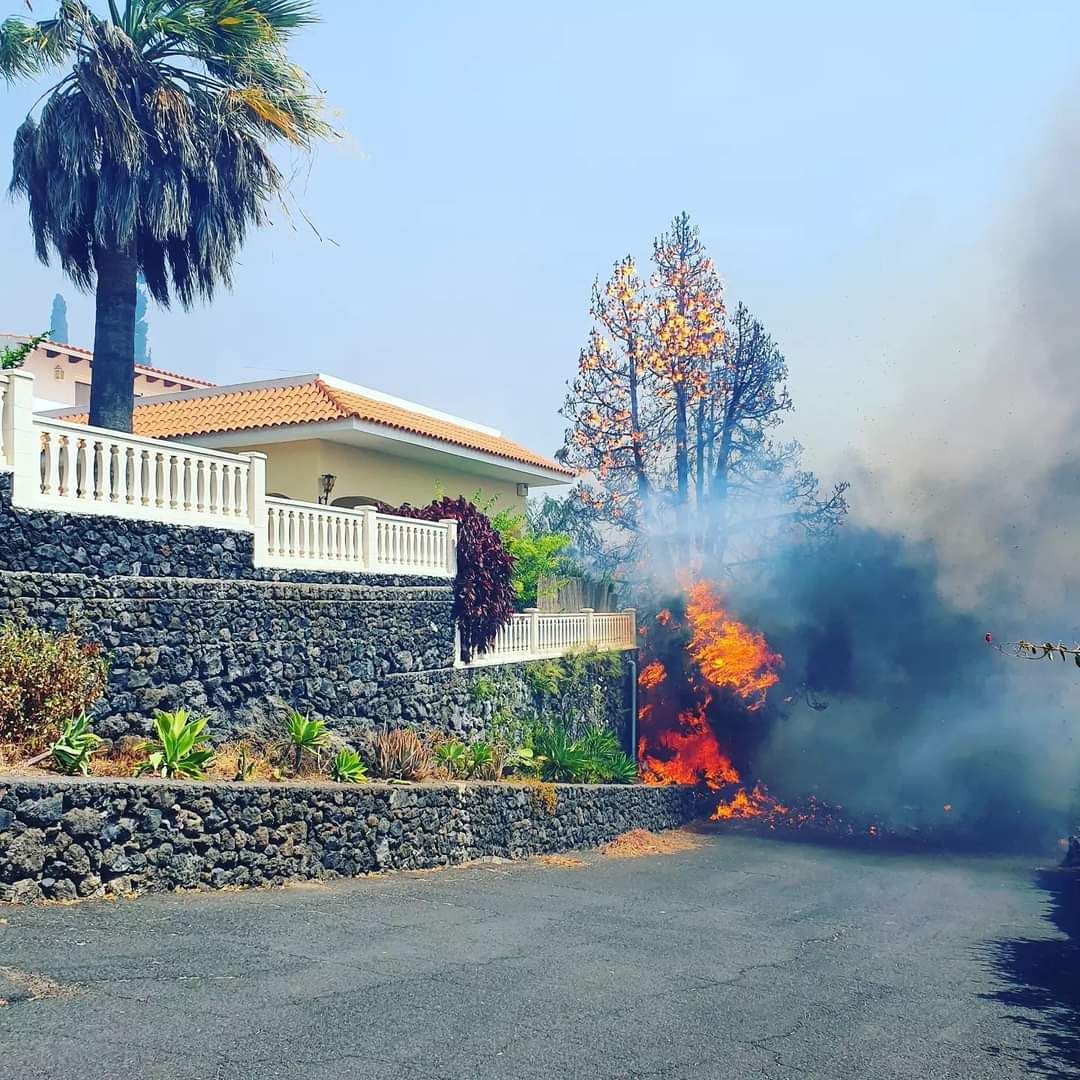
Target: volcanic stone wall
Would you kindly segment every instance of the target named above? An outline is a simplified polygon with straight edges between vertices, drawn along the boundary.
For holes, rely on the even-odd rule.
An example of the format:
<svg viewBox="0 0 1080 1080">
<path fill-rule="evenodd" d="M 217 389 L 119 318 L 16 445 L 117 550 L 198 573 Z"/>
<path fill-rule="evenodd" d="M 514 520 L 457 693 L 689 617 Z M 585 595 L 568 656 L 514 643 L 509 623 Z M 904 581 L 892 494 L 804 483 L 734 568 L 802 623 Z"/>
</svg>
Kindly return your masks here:
<svg viewBox="0 0 1080 1080">
<path fill-rule="evenodd" d="M 190 887 L 215 888 L 283 883 L 292 880 L 350 876 L 378 870 L 430 868 L 488 856 L 516 857 L 596 846 L 632 828 L 665 829 L 682 825 L 699 815 L 704 806 L 696 789 L 568 785 L 446 784 L 403 787 L 375 784 L 356 786 L 174 783 L 155 780 L 59 780 L 0 783 L 0 900 L 20 902 Z"/>
</svg>

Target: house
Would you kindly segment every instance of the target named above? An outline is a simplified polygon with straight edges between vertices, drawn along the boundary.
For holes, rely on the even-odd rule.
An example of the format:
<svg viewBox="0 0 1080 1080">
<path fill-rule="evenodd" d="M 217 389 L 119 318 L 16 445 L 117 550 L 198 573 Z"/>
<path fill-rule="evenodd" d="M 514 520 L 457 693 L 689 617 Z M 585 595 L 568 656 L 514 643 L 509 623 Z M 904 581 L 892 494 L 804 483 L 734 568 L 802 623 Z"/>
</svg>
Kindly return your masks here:
<svg viewBox="0 0 1080 1080">
<path fill-rule="evenodd" d="M 92 360 L 92 351 L 75 346 L 48 341 L 33 350 L 25 360 L 22 368 L 35 376 L 35 405 L 40 411 L 74 405 L 85 406 L 89 404 Z M 134 392 L 138 398 L 212 386 L 210 381 L 182 375 L 147 365 L 135 364 Z M 0 334 L 0 349 L 28 341 L 25 335 Z"/>
<path fill-rule="evenodd" d="M 376 503 L 425 505 L 441 495 L 492 498 L 497 507 L 522 511 L 530 488 L 570 483 L 574 471 L 509 439 L 493 428 L 319 372 L 223 386 L 141 366 L 137 367 L 134 434 L 233 452 L 258 451 L 266 454 L 266 487 L 269 494 L 298 501 L 352 507 Z M 73 398 L 54 408 L 39 404 L 57 392 L 50 378 L 61 384 L 88 381 L 93 354 L 48 342 L 28 358 L 24 368 L 35 374 L 35 407 L 46 414 L 86 424 L 87 412 L 70 408 L 85 402 Z M 55 379 L 56 368 L 64 371 L 64 378 Z"/>
</svg>

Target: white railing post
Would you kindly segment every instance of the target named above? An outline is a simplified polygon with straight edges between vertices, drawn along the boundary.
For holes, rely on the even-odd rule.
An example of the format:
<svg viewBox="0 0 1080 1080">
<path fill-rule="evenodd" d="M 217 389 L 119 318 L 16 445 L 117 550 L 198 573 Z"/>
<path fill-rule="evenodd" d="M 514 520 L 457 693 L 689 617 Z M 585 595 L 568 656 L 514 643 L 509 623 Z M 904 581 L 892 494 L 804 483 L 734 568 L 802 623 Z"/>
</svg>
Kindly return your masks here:
<svg viewBox="0 0 1080 1080">
<path fill-rule="evenodd" d="M 443 519 L 441 523 L 446 526 L 447 533 L 446 538 L 447 547 L 446 560 L 446 568 L 448 576 L 452 579 L 456 578 L 457 570 L 457 553 L 458 521 L 454 519 Z"/>
<path fill-rule="evenodd" d="M 9 382 L 7 374 L 0 373 L 0 470 L 7 469 L 10 465 L 7 440 L 6 419 L 5 421 L 6 409 L 5 403 L 7 395 Z"/>
<path fill-rule="evenodd" d="M 3 416 L 4 446 L 7 462 L 13 470 L 13 501 L 28 506 L 41 491 L 40 463 L 41 459 L 41 441 L 34 428 L 33 413 L 33 374 L 13 369 L 9 372 L 7 391 L 4 397 Z"/>
<path fill-rule="evenodd" d="M 529 650 L 530 655 L 535 655 L 539 653 L 540 639 L 539 612 L 539 608 L 525 608 L 525 613 L 529 618 L 528 634 Z"/>
<path fill-rule="evenodd" d="M 629 625 L 629 634 L 624 646 L 630 648 L 637 648 L 636 627 L 636 608 L 626 608 L 624 614 L 628 617 Z"/>
<path fill-rule="evenodd" d="M 247 507 L 248 519 L 253 528 L 254 536 L 253 562 L 256 566 L 265 565 L 268 545 L 268 526 L 266 502 L 266 469 L 267 455 L 261 452 L 254 451 L 243 454 L 249 461 L 247 484 Z"/>
<path fill-rule="evenodd" d="M 378 529 L 377 512 L 374 507 L 365 507 L 362 511 L 363 518 L 362 531 L 362 568 L 370 572 L 376 572 L 378 559 Z"/>
<path fill-rule="evenodd" d="M 594 609 L 582 607 L 581 611 L 585 616 L 585 623 L 584 646 L 591 647 L 596 644 L 595 632 Z"/>
</svg>

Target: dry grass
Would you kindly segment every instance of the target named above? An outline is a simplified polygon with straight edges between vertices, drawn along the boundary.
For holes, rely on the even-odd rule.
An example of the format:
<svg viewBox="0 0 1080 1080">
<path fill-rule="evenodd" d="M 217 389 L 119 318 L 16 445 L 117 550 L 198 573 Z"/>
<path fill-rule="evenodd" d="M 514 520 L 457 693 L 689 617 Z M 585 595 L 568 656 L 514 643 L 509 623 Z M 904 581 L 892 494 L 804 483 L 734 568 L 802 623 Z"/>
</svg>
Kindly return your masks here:
<svg viewBox="0 0 1080 1080">
<path fill-rule="evenodd" d="M 537 806 L 544 809 L 550 816 L 554 816 L 557 810 L 558 802 L 558 791 L 555 784 L 528 777 L 515 777 L 513 782 L 522 784 L 530 788 L 533 799 Z"/>
<path fill-rule="evenodd" d="M 242 755 L 246 760 L 247 766 L 252 769 L 247 779 L 254 781 L 271 781 L 281 777 L 278 768 L 268 755 L 249 741 L 242 740 L 223 744 L 216 748 L 216 755 L 208 771 L 209 779 L 231 781 L 237 779 Z"/>
<path fill-rule="evenodd" d="M 41 974 L 8 967 L 0 967 L 0 977 L 18 996 L 13 1000 L 37 1000 L 49 998 L 65 998 L 74 995 L 76 987 L 60 983 Z M 6 1006 L 12 1003 L 10 999 L 0 997 L 0 1006 Z"/>
<path fill-rule="evenodd" d="M 585 867 L 586 865 L 585 861 L 578 857 L 574 856 L 558 854 L 551 854 L 537 857 L 537 861 L 544 865 L 558 868 L 575 869 Z"/>
<path fill-rule="evenodd" d="M 133 742 L 115 746 L 106 753 L 92 755 L 90 761 L 90 772 L 92 776 L 109 777 L 132 777 L 138 765 L 145 760 L 145 754 L 137 749 Z"/>
<path fill-rule="evenodd" d="M 655 833 L 642 829 L 635 829 L 622 834 L 600 848 L 600 853 L 608 857 L 623 858 L 631 858 L 660 855 L 669 855 L 696 849 L 702 843 L 698 838 L 680 830 L 675 830 L 662 833 Z"/>
</svg>

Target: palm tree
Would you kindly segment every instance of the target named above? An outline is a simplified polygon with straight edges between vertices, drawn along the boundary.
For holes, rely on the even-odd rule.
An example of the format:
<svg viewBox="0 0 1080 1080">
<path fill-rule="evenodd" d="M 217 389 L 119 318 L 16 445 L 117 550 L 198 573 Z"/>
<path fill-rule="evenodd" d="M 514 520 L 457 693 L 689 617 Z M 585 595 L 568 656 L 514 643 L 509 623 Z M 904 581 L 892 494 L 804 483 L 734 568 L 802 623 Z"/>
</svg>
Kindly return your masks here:
<svg viewBox="0 0 1080 1080">
<path fill-rule="evenodd" d="M 34 78 L 53 69 L 69 69 L 41 98 L 15 134 L 11 192 L 26 197 L 38 257 L 47 264 L 54 250 L 63 269 L 79 287 L 97 289 L 90 422 L 130 432 L 132 418 L 136 279 L 141 272 L 152 297 L 165 306 L 175 297 L 187 308 L 197 297 L 211 298 L 218 283 L 230 284 L 232 266 L 249 226 L 263 223 L 269 198 L 280 192 L 285 181 L 268 150 L 278 140 L 306 150 L 330 131 L 305 74 L 287 59 L 286 44 L 295 30 L 316 21 L 314 0 L 108 0 L 108 14 L 96 15 L 84 0 L 62 0 L 55 18 L 37 21 L 14 16 L 0 24 L 0 73 L 9 81 Z"/>
</svg>

